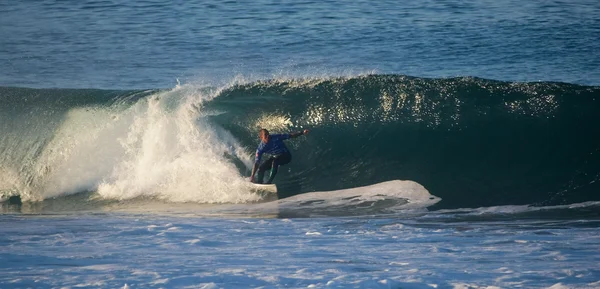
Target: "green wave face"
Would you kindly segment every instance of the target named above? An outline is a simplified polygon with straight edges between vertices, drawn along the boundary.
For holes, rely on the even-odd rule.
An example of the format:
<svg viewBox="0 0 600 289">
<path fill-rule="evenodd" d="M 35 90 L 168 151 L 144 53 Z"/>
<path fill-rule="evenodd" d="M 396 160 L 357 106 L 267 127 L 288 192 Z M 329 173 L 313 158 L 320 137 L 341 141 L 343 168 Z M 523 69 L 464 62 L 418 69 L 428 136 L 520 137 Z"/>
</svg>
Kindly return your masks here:
<svg viewBox="0 0 600 289">
<path fill-rule="evenodd" d="M 420 182 L 433 194 L 443 198 L 442 206 L 456 207 L 538 203 L 550 204 L 597 200 L 598 185 L 596 181 L 600 176 L 600 116 L 600 89 L 560 83 L 511 83 L 472 78 L 428 79 L 391 75 L 372 75 L 352 78 L 256 82 L 232 87 L 222 92 L 207 108 L 227 112 L 213 117 L 214 121 L 233 132 L 246 144 L 256 143 L 256 131 L 262 127 L 278 132 L 312 129 L 311 135 L 292 141 L 294 160 L 289 172 L 282 174 L 281 180 L 290 192 L 333 189 L 363 185 L 393 179 L 405 179 Z"/>
</svg>

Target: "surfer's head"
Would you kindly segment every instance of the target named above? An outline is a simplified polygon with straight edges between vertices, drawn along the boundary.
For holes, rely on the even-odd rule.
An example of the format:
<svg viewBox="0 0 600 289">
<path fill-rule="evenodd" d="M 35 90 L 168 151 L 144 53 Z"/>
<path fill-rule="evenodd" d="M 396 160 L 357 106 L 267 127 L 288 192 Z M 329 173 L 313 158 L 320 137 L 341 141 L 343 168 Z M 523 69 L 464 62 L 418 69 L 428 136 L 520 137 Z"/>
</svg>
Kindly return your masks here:
<svg viewBox="0 0 600 289">
<path fill-rule="evenodd" d="M 259 132 L 259 138 L 260 138 L 262 142 L 267 143 L 269 139 L 269 133 L 267 129 L 261 129 Z"/>
</svg>

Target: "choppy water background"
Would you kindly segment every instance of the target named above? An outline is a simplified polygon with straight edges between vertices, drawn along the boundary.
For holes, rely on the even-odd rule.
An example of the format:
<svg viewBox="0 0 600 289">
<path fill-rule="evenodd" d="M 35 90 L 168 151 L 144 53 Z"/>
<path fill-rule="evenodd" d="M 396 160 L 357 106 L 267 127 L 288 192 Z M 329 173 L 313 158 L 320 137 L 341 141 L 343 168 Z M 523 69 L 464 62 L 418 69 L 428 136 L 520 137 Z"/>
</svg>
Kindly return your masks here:
<svg viewBox="0 0 600 289">
<path fill-rule="evenodd" d="M 172 88 L 178 79 L 189 81 L 219 81 L 225 76 L 237 75 L 267 77 L 275 75 L 301 74 L 314 75 L 367 72 L 372 71 L 430 77 L 473 76 L 500 80 L 535 81 L 560 81 L 582 84 L 598 84 L 600 77 L 600 61 L 596 55 L 600 48 L 598 40 L 600 6 L 597 1 L 503 1 L 376 1 L 319 1 L 296 1 L 274 2 L 267 1 L 185 2 L 142 1 L 138 2 L 101 1 L 55 2 L 7 2 L 0 5 L 0 64 L 3 74 L 0 84 L 34 87 L 83 88 Z"/>
<path fill-rule="evenodd" d="M 140 1 L 12 2 L 0 2 L 0 201 L 0 287 L 5 288 L 499 288 L 600 288 L 598 241 L 600 158 L 598 131 L 600 68 L 600 4 L 596 1 L 476 1 L 380 1 L 270 2 L 226 1 L 221 3 Z M 246 181 L 256 140 L 255 131 L 262 126 L 277 132 L 310 128 L 311 134 L 290 143 L 295 161 L 278 175 L 279 200 L 252 193 Z"/>
</svg>

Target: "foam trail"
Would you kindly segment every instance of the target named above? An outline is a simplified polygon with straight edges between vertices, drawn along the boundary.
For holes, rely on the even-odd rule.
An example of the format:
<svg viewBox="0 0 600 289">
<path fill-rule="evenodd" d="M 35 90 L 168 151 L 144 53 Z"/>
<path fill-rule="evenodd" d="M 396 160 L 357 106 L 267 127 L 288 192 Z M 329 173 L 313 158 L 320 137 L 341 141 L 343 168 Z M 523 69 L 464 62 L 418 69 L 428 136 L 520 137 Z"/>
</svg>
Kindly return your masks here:
<svg viewBox="0 0 600 289">
<path fill-rule="evenodd" d="M 393 180 L 367 186 L 323 192 L 314 192 L 298 195 L 284 199 L 279 202 L 280 206 L 292 207 L 310 201 L 319 200 L 323 200 L 323 203 L 314 203 L 310 205 L 315 208 L 345 205 L 357 201 L 367 202 L 368 201 L 376 201 L 388 199 L 404 199 L 408 202 L 403 207 L 404 209 L 423 208 L 435 204 L 442 199 L 432 195 L 421 185 L 413 181 L 401 180 Z"/>
<path fill-rule="evenodd" d="M 439 202 L 441 198 L 430 194 L 428 190 L 418 183 L 407 180 L 394 180 L 365 186 L 332 191 L 309 192 L 271 202 L 258 204 L 250 206 L 232 206 L 224 209 L 218 208 L 212 213 L 218 215 L 236 214 L 265 216 L 294 217 L 340 216 L 373 215 L 402 212 L 419 212 Z"/>
</svg>

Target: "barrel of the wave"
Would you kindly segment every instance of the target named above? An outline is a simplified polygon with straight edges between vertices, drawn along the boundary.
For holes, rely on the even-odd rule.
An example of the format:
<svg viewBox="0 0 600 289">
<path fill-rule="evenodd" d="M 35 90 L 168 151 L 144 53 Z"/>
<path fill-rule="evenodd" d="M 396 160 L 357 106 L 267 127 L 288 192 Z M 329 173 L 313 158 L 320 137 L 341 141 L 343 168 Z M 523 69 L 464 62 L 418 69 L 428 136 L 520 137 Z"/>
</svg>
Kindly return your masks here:
<svg viewBox="0 0 600 289">
<path fill-rule="evenodd" d="M 438 196 L 444 198 L 443 207 L 449 208 L 533 204 L 564 204 L 598 200 L 600 151 L 595 137 L 599 132 L 597 112 L 600 107 L 598 87 L 546 82 L 521 83 L 471 78 L 432 79 L 408 77 L 399 75 L 370 75 L 345 79 L 323 79 L 309 85 L 279 81 L 252 83 L 225 91 L 213 103 L 214 107 L 231 113 L 215 117 L 215 121 L 240 136 L 240 140 L 250 145 L 254 128 L 261 126 L 281 130 L 295 126 L 319 127 L 319 136 L 328 136 L 317 141 L 317 137 L 307 138 L 311 146 L 298 146 L 296 154 L 301 151 L 304 158 L 295 158 L 291 174 L 280 174 L 276 180 L 281 198 L 308 191 L 333 190 L 344 187 L 354 187 L 392 179 L 417 180 Z M 328 178 L 322 178 L 325 170 Z"/>
</svg>

